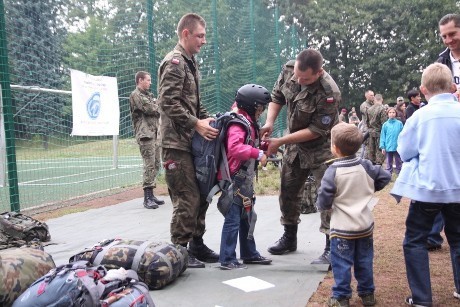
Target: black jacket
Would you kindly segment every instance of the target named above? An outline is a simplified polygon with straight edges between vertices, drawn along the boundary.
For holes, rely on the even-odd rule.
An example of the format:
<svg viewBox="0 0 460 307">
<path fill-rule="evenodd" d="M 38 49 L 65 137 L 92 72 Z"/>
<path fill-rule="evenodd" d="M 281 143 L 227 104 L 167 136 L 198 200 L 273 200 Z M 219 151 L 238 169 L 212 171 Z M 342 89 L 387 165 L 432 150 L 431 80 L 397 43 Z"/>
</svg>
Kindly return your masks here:
<svg viewBox="0 0 460 307">
<path fill-rule="evenodd" d="M 451 49 L 447 48 L 442 52 L 440 53 L 438 58 L 436 62 L 441 63 L 449 67 L 449 68 L 452 72 L 452 63 L 450 57 L 450 50 Z"/>
</svg>

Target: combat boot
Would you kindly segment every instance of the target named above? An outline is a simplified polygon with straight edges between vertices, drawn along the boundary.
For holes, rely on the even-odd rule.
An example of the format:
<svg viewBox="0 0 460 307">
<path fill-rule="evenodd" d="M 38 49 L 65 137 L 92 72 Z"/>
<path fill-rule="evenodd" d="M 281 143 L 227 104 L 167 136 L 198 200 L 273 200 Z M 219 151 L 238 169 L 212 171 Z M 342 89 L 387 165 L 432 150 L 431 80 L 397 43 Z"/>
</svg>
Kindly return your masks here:
<svg viewBox="0 0 460 307">
<path fill-rule="evenodd" d="M 164 201 L 157 198 L 153 193 L 153 190 L 152 192 L 152 197 L 151 197 L 154 202 L 158 205 L 162 205 L 166 203 Z"/>
<path fill-rule="evenodd" d="M 272 246 L 268 248 L 268 252 L 275 255 L 279 255 L 298 250 L 297 249 L 297 240 L 296 236 L 298 228 L 298 225 L 284 225 L 284 233 L 280 239 Z"/>
<path fill-rule="evenodd" d="M 156 209 L 158 208 L 158 204 L 153 200 L 153 188 L 149 187 L 151 188 L 144 188 L 144 202 L 143 204 L 145 208 L 150 209 Z"/>
<path fill-rule="evenodd" d="M 216 253 L 209 248 L 204 244 L 203 239 L 202 237 L 193 237 L 193 240 L 189 242 L 189 246 L 188 253 L 197 259 L 201 261 L 209 263 L 213 263 L 218 262 L 219 258 L 219 254 Z"/>
</svg>

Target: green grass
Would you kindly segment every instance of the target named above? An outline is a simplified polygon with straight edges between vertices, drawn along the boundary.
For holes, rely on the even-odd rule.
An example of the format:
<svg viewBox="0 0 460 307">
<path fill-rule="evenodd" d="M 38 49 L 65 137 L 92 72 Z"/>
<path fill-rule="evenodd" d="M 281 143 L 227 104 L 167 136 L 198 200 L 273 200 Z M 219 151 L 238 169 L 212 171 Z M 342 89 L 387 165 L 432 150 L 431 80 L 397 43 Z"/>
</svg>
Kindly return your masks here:
<svg viewBox="0 0 460 307">
<path fill-rule="evenodd" d="M 262 170 L 260 165 L 258 171 L 258 178 L 255 184 L 256 195 L 275 195 L 279 194 L 280 186 L 280 169 L 271 163 L 267 164 L 267 170 Z"/>
<path fill-rule="evenodd" d="M 16 156 L 18 160 L 35 160 L 45 158 L 71 158 L 94 157 L 102 157 L 106 156 L 111 157 L 113 154 L 113 140 L 101 140 L 99 141 L 90 141 L 73 145 L 67 146 L 50 145 L 48 149 L 46 150 L 42 147 L 35 146 L 34 142 L 18 142 L 16 149 Z M 119 140 L 118 147 L 118 156 L 131 156 L 140 155 L 139 151 L 139 147 L 134 138 L 126 139 Z"/>
</svg>

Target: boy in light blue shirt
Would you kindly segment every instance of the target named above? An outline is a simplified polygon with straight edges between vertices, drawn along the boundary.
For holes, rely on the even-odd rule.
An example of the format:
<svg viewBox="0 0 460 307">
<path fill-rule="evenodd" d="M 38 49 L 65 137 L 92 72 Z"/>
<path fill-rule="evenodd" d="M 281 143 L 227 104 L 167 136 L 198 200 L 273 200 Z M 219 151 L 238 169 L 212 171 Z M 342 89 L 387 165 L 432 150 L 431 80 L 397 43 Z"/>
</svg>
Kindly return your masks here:
<svg viewBox="0 0 460 307">
<path fill-rule="evenodd" d="M 460 104 L 452 94 L 456 91 L 449 68 L 439 63 L 435 63 L 427 67 L 422 74 L 420 90 L 428 100 L 428 105 L 414 113 L 407 121 L 399 136 L 397 150 L 404 164 L 391 192 L 398 201 L 403 197 L 411 198 L 411 201 L 406 222 L 406 231 L 403 245 L 407 276 L 412 295 L 406 298 L 406 304 L 413 306 L 432 306 L 432 298 L 428 252 L 425 245 L 436 215 L 441 212 L 445 222 L 445 231 L 450 247 L 455 288 L 454 297 L 459 298 L 460 284 L 460 144 Z"/>
</svg>

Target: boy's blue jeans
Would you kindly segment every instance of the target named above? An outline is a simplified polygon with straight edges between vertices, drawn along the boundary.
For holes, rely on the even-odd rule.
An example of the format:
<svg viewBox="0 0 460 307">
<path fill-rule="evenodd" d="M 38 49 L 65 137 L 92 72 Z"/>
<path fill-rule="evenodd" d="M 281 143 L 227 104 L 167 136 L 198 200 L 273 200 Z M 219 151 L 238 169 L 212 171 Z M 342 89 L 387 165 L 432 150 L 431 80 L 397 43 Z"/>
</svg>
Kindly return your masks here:
<svg viewBox="0 0 460 307">
<path fill-rule="evenodd" d="M 232 203 L 231 207 L 226 215 L 222 231 L 219 262 L 222 264 L 236 263 L 238 261 L 236 255 L 236 247 L 239 233 L 240 251 L 240 259 L 250 259 L 259 256 L 256 246 L 255 241 L 247 239 L 250 224 L 247 219 L 242 219 L 242 206 Z"/>
<path fill-rule="evenodd" d="M 444 222 L 442 216 L 443 215 L 439 212 L 435 218 L 433 226 L 428 236 L 427 243 L 429 243 L 433 245 L 442 245 L 443 241 L 444 241 L 441 235 L 441 233 L 444 227 Z"/>
<path fill-rule="evenodd" d="M 411 201 L 406 222 L 406 231 L 403 245 L 405 261 L 408 282 L 412 293 L 412 299 L 416 303 L 428 306 L 432 305 L 432 296 L 428 253 L 425 244 L 434 222 L 437 215 L 441 212 L 445 225 L 444 229 L 450 249 L 454 280 L 457 293 L 460 291 L 460 203 L 452 203 L 442 204 Z"/>
<path fill-rule="evenodd" d="M 351 298 L 352 294 L 351 283 L 351 269 L 354 265 L 354 274 L 358 284 L 358 295 L 362 296 L 374 293 L 375 287 L 373 277 L 373 259 L 374 255 L 373 242 L 373 236 L 357 239 L 345 239 L 335 237 L 331 238 L 331 264 L 335 283 L 332 289 L 332 296 L 337 299 Z"/>
</svg>

